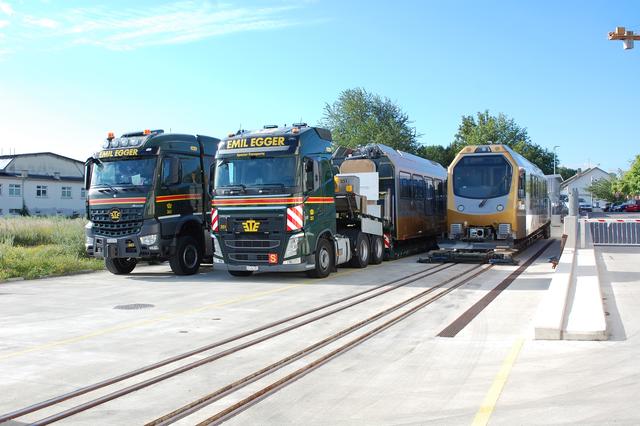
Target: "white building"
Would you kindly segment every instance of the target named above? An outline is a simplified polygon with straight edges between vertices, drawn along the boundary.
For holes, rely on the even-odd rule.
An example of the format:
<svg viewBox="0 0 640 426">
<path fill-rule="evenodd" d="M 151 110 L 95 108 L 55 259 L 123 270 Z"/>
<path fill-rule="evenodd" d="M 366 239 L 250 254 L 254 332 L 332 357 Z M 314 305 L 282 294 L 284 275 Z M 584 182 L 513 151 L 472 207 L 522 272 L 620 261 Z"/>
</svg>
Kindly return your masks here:
<svg viewBox="0 0 640 426">
<path fill-rule="evenodd" d="M 597 167 L 592 167 L 578 173 L 561 183 L 561 194 L 569 196 L 568 195 L 574 187 L 578 189 L 579 198 L 582 198 L 586 202 L 596 207 L 600 206 L 600 207 L 604 206 L 605 201 L 592 197 L 592 194 L 586 189 L 595 181 L 602 179 L 611 179 L 611 175 L 608 173 Z"/>
<path fill-rule="evenodd" d="M 24 205 L 31 215 L 61 215 L 66 216 L 83 215 L 85 211 L 85 192 L 83 187 L 84 163 L 80 161 L 49 152 L 9 155 L 0 156 L 0 216 L 20 214 Z"/>
</svg>

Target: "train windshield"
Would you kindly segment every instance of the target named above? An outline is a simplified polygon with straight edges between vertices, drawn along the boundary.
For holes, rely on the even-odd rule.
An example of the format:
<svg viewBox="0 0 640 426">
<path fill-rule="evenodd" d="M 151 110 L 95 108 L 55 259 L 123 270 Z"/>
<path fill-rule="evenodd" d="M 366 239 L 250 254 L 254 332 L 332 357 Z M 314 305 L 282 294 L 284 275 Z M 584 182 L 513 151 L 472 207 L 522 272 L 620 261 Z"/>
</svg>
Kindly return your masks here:
<svg viewBox="0 0 640 426">
<path fill-rule="evenodd" d="M 464 156 L 455 166 L 453 172 L 453 178 L 454 194 L 461 197 L 476 199 L 486 199 L 500 197 L 508 194 L 510 189 L 511 183 L 512 169 L 510 163 L 501 155 L 473 155 L 469 156 Z"/>
</svg>

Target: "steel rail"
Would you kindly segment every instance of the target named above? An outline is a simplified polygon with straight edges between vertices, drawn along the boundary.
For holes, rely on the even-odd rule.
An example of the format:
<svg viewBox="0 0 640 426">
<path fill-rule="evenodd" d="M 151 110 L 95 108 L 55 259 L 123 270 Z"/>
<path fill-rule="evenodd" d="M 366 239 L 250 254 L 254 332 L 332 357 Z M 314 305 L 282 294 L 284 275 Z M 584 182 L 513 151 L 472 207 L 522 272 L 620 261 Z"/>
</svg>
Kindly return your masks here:
<svg viewBox="0 0 640 426">
<path fill-rule="evenodd" d="M 387 287 L 378 292 L 307 319 L 284 328 L 227 349 L 153 377 L 70 408 L 32 423 L 34 425 L 44 425 L 52 423 L 129 394 L 185 372 L 217 360 L 296 329 L 372 299 L 418 280 L 447 269 L 456 264 L 444 264 L 391 281 L 399 283 L 391 286 L 387 284 L 378 287 Z"/>
<path fill-rule="evenodd" d="M 145 426 L 162 426 L 171 424 L 240 389 L 294 362 L 363 327 L 401 308 L 474 271 L 483 267 L 479 265 L 470 268 L 442 282 L 384 310 L 330 336 L 261 369 L 192 402 L 146 424 Z"/>
<path fill-rule="evenodd" d="M 131 371 L 126 373 L 85 386 L 72 391 L 11 412 L 0 415 L 0 423 L 18 418 L 90 392 L 100 389 L 176 362 L 241 339 L 300 318 L 363 295 L 414 276 L 431 271 L 441 265 L 437 265 L 411 274 L 404 277 L 392 280 L 376 286 L 316 307 L 307 310 L 247 331 L 186 352 Z"/>
<path fill-rule="evenodd" d="M 263 399 L 267 397 L 335 358 L 408 317 L 428 305 L 438 300 L 493 267 L 495 265 L 490 265 L 470 276 L 429 298 L 423 301 L 417 305 L 394 317 L 371 330 L 359 336 L 336 349 L 322 356 L 282 378 L 276 381 L 245 398 L 197 424 L 197 426 L 214 425 L 220 424 L 233 417 Z"/>
<path fill-rule="evenodd" d="M 273 394 L 335 358 L 394 325 L 465 284 L 479 275 L 490 269 L 494 265 L 490 266 L 479 271 L 400 314 L 350 341 L 336 349 L 322 356 L 280 379 L 197 424 L 199 426 L 218 425 L 233 417 L 262 400 Z M 537 259 L 552 244 L 549 242 L 536 252 L 520 267 L 499 283 L 497 287 L 502 288 L 509 285 Z"/>
</svg>

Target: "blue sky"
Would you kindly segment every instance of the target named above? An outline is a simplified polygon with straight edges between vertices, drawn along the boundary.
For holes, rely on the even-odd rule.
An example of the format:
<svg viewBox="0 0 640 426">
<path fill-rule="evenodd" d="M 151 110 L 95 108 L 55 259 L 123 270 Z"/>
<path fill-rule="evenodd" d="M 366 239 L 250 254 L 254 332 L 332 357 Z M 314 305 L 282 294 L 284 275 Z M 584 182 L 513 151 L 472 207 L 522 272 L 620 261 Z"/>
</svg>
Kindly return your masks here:
<svg viewBox="0 0 640 426">
<path fill-rule="evenodd" d="M 421 143 L 447 145 L 453 138 L 462 117 L 488 108 L 492 113 L 505 113 L 528 130 L 533 141 L 551 149 L 557 144 L 560 163 L 574 168 L 598 164 L 607 171 L 625 167 L 640 150 L 638 126 L 640 43 L 635 50 L 623 51 L 621 42 L 607 41 L 607 32 L 621 25 L 640 33 L 640 3 L 632 1 L 320 1 L 110 1 L 0 0 L 0 150 L 24 152 L 47 150 L 82 159 L 98 149 L 108 131 L 122 132 L 153 128 L 221 137 L 239 128 L 253 128 L 302 120 L 314 125 L 321 119 L 324 105 L 334 101 L 342 89 L 361 87 L 394 100 L 408 113 L 421 136 Z"/>
</svg>

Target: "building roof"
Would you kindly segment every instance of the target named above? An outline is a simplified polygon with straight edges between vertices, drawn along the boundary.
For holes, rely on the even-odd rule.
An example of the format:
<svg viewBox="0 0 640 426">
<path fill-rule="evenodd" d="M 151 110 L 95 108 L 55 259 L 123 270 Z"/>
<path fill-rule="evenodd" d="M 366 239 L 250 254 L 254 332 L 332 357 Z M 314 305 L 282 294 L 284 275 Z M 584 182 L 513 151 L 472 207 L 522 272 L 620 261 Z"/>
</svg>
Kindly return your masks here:
<svg viewBox="0 0 640 426">
<path fill-rule="evenodd" d="M 62 159 L 79 163 L 84 165 L 84 162 L 68 157 L 58 154 L 51 152 L 36 152 L 32 153 L 13 154 L 9 155 L 0 155 L 0 165 L 1 165 L 3 160 L 9 160 L 4 167 L 0 166 L 1 168 L 5 168 L 11 161 L 17 158 L 30 156 L 49 155 L 54 156 Z"/>
<path fill-rule="evenodd" d="M 609 175 L 610 174 L 606 172 L 598 167 L 592 167 L 580 172 L 579 172 L 569 178 L 561 183 L 561 187 L 564 188 L 568 186 L 571 183 L 579 178 L 587 175 L 595 171 L 599 171 L 607 175 Z"/>
</svg>

